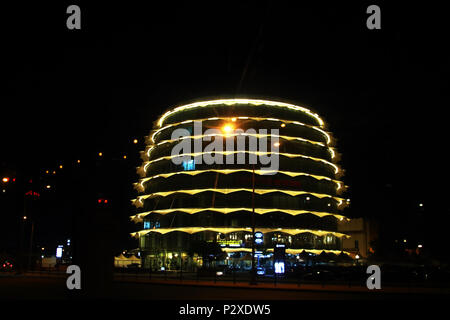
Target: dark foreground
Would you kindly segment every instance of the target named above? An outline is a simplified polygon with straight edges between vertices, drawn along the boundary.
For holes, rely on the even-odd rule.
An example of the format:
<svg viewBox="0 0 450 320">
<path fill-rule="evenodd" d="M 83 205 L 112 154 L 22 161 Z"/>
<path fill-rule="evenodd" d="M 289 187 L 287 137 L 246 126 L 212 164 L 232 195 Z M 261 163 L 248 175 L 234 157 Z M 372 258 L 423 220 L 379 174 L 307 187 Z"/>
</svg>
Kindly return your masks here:
<svg viewBox="0 0 450 320">
<path fill-rule="evenodd" d="M 449 299 L 448 291 L 438 290 L 434 292 L 407 292 L 403 291 L 395 292 L 360 290 L 356 291 L 344 286 L 328 290 L 322 288 L 306 287 L 293 290 L 286 290 L 281 287 L 277 288 L 251 288 L 246 285 L 235 287 L 198 285 L 194 284 L 177 284 L 124 281 L 119 280 L 113 282 L 105 294 L 100 298 L 148 300 L 328 300 L 332 299 L 347 300 L 357 300 L 424 299 Z M 9 276 L 0 278 L 0 300 L 37 299 L 41 300 L 53 299 L 64 300 L 82 298 L 75 290 L 71 291 L 66 288 L 66 279 L 62 277 L 41 277 Z"/>
</svg>

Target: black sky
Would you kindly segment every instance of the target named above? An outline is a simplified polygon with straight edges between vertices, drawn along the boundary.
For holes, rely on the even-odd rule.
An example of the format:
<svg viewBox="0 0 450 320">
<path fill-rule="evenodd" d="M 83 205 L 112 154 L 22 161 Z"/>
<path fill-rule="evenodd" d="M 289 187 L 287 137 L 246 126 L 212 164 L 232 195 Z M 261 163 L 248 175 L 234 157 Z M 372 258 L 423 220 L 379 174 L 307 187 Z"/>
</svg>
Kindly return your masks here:
<svg viewBox="0 0 450 320">
<path fill-rule="evenodd" d="M 131 2 L 97 5 L 78 1 L 82 11 L 82 30 L 67 30 L 65 9 L 69 4 L 18 4 L 3 10 L 2 20 L 3 76 L 6 82 L 2 103 L 2 161 L 18 168 L 39 169 L 61 161 L 97 152 L 120 153 L 132 138 L 147 135 L 157 117 L 168 107 L 205 98 L 228 97 L 257 97 L 291 102 L 310 107 L 324 117 L 338 141 L 337 148 L 343 154 L 342 165 L 346 172 L 344 180 L 350 187 L 354 215 L 402 211 L 405 215 L 421 201 L 434 207 L 429 214 L 438 217 L 450 213 L 446 201 L 447 189 L 440 186 L 449 176 L 447 165 L 447 118 L 449 79 L 448 21 L 443 7 L 426 3 L 419 6 L 406 3 L 399 4 L 330 2 L 295 4 L 276 1 L 196 2 L 153 4 L 146 7 Z M 371 4 L 379 4 L 382 11 L 382 30 L 366 29 L 366 7 Z M 393 195 L 396 201 L 386 204 L 385 199 Z"/>
</svg>

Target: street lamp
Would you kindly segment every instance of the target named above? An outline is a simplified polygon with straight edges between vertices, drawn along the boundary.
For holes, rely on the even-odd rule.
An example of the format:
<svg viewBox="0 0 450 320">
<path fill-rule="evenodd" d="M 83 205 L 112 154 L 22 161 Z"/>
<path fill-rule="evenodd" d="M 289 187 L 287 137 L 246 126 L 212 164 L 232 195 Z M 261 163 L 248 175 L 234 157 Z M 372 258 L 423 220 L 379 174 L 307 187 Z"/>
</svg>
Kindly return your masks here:
<svg viewBox="0 0 450 320">
<path fill-rule="evenodd" d="M 252 254 L 251 275 L 251 279 L 250 284 L 256 284 L 256 280 L 255 251 L 255 166 L 256 165 L 252 164 Z"/>
</svg>

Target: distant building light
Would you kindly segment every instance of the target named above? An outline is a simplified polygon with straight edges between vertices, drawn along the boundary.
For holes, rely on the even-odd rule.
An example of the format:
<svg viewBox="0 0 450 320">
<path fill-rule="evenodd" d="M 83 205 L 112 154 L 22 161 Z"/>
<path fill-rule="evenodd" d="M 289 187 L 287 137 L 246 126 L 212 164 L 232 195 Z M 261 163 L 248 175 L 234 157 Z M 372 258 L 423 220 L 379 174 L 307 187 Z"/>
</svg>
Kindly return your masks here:
<svg viewBox="0 0 450 320">
<path fill-rule="evenodd" d="M 2 182 L 6 183 L 9 182 L 9 178 L 8 177 L 4 177 L 2 180 Z"/>
<path fill-rule="evenodd" d="M 405 239 L 402 241 L 405 243 L 408 241 Z"/>
<path fill-rule="evenodd" d="M 26 220 L 28 218 L 25 216 L 24 215 L 23 220 Z"/>
<path fill-rule="evenodd" d="M 419 206 L 422 207 L 423 207 L 423 203 L 420 203 Z"/>
<path fill-rule="evenodd" d="M 277 141 L 275 144 L 274 142 L 274 147 L 279 147 L 280 145 L 279 141 L 278 143 Z"/>
<path fill-rule="evenodd" d="M 358 254 L 354 257 L 357 259 L 361 258 L 360 257 Z"/>
<path fill-rule="evenodd" d="M 281 126 L 282 127 L 284 128 L 286 126 L 285 123 L 282 123 Z"/>
<path fill-rule="evenodd" d="M 63 165 L 60 165 L 59 168 L 62 169 L 63 169 Z"/>
<path fill-rule="evenodd" d="M 137 144 L 138 142 L 137 138 L 136 140 L 135 138 L 133 141 L 134 144 Z"/>
<path fill-rule="evenodd" d="M 424 245 L 420 244 L 419 243 L 418 248 L 422 248 L 423 246 Z"/>
<path fill-rule="evenodd" d="M 102 151 L 101 153 L 100 151 L 98 154 L 99 157 L 102 157 L 103 155 Z"/>
<path fill-rule="evenodd" d="M 127 156 L 125 155 L 124 154 L 123 159 L 127 159 Z"/>
<path fill-rule="evenodd" d="M 82 161 L 78 160 L 77 159 L 77 163 L 80 163 Z"/>
<path fill-rule="evenodd" d="M 52 187 L 49 185 L 47 185 L 46 188 L 49 189 Z"/>
</svg>

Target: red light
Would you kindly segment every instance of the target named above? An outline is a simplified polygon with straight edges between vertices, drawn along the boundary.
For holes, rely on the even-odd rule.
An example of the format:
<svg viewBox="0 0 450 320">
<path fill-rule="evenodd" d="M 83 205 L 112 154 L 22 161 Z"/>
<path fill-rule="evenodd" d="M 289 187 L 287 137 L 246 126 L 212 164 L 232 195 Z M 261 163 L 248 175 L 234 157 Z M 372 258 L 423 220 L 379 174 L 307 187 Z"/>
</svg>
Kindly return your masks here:
<svg viewBox="0 0 450 320">
<path fill-rule="evenodd" d="M 15 182 L 16 179 L 14 177 L 12 181 Z"/>
<path fill-rule="evenodd" d="M 98 199 L 98 200 L 99 205 L 102 201 L 102 199 Z"/>
<path fill-rule="evenodd" d="M 105 204 L 109 202 L 108 201 L 106 198 L 104 201 Z"/>
<path fill-rule="evenodd" d="M 32 179 L 31 180 L 30 178 L 29 183 L 32 183 Z"/>
</svg>

